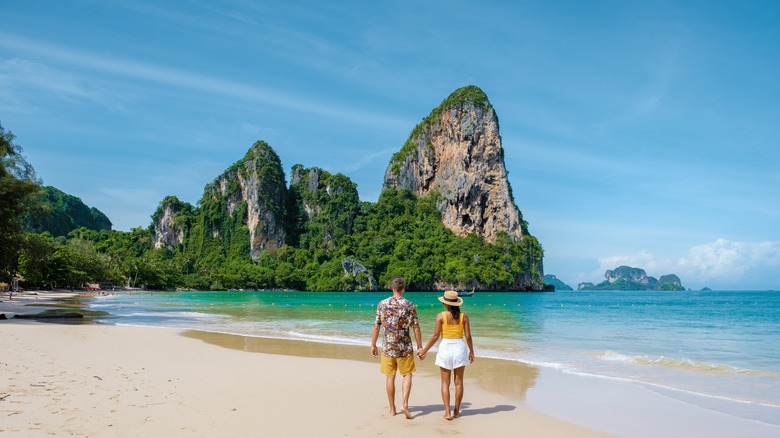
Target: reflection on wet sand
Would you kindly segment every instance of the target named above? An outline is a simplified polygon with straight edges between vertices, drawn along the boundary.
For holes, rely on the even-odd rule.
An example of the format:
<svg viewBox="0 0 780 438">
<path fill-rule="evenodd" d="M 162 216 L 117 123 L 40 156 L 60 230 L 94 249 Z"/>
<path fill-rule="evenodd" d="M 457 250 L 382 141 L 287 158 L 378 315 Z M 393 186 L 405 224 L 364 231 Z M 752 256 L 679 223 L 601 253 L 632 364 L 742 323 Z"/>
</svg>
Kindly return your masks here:
<svg viewBox="0 0 780 438">
<path fill-rule="evenodd" d="M 378 360 L 370 356 L 368 347 L 353 345 L 319 343 L 307 341 L 252 337 L 230 334 L 190 330 L 182 333 L 183 336 L 204 341 L 211 344 L 242 351 L 303 357 L 311 357 L 354 360 L 368 362 L 378 362 Z M 535 385 L 539 374 L 539 369 L 520 362 L 478 357 L 476 361 L 467 368 L 466 377 L 467 382 L 474 382 L 490 391 L 519 398 L 525 398 L 527 390 Z M 438 373 L 438 369 L 434 364 L 432 355 L 425 361 L 418 361 L 418 372 L 433 375 Z"/>
</svg>

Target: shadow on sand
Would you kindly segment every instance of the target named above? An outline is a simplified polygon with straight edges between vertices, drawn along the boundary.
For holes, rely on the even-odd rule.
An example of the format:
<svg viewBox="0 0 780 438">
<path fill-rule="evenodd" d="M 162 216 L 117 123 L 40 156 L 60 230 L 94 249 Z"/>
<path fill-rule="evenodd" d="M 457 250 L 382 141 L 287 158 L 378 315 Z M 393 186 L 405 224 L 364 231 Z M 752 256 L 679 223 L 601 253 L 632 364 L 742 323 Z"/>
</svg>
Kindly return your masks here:
<svg viewBox="0 0 780 438">
<path fill-rule="evenodd" d="M 471 403 L 463 402 L 461 405 L 461 417 L 480 415 L 486 415 L 515 410 L 517 406 L 507 405 L 497 405 L 492 407 L 488 407 L 475 409 L 471 409 Z M 442 404 L 434 404 L 436 405 L 414 406 L 410 406 L 409 409 L 415 418 L 428 415 L 437 412 L 443 413 L 444 409 Z"/>
</svg>

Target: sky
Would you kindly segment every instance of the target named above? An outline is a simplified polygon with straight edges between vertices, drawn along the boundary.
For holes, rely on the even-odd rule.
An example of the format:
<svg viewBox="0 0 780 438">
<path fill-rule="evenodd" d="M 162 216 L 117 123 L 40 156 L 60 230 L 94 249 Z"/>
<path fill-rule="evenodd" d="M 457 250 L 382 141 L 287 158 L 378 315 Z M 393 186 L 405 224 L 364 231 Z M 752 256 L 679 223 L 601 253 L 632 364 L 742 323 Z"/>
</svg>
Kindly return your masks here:
<svg viewBox="0 0 780 438">
<path fill-rule="evenodd" d="M 356 182 L 362 200 L 376 202 L 391 155 L 400 149 L 413 128 L 452 92 L 465 85 L 477 85 L 487 94 L 499 118 L 507 169 L 516 204 L 545 250 L 544 269 L 576 289 L 579 282 L 603 282 L 605 270 L 625 265 L 642 268 L 652 277 L 676 273 L 686 289 L 780 289 L 780 25 L 780 2 L 772 1 L 396 1 L 202 1 L 0 0 L 0 123 L 11 132 L 44 183 L 57 187 L 105 213 L 119 231 L 150 225 L 150 216 L 167 194 L 196 205 L 206 185 L 262 139 L 280 155 L 287 179 L 295 163 L 344 174 Z"/>
</svg>

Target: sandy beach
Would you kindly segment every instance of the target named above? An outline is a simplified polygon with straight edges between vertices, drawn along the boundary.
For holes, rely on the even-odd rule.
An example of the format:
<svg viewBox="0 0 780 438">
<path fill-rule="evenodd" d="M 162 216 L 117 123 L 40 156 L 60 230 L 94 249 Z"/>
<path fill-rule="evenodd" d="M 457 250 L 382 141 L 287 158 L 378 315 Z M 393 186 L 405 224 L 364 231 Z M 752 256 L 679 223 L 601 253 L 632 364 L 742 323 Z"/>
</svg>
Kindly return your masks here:
<svg viewBox="0 0 780 438">
<path fill-rule="evenodd" d="M 414 420 L 386 415 L 387 401 L 377 365 L 368 361 L 316 357 L 296 343 L 276 342 L 274 348 L 285 345 L 290 354 L 254 353 L 219 346 L 188 336 L 181 336 L 177 330 L 99 325 L 74 325 L 4 322 L 0 328 L 0 373 L 3 377 L 0 387 L 0 432 L 5 436 L 221 436 L 238 437 L 265 436 L 433 436 L 457 434 L 505 436 L 512 430 L 532 436 L 568 436 L 599 437 L 605 434 L 560 421 L 531 410 L 512 397 L 487 390 L 472 382 L 467 388 L 463 417 L 451 423 L 442 419 L 437 376 L 427 371 L 415 375 L 411 404 Z"/>
</svg>

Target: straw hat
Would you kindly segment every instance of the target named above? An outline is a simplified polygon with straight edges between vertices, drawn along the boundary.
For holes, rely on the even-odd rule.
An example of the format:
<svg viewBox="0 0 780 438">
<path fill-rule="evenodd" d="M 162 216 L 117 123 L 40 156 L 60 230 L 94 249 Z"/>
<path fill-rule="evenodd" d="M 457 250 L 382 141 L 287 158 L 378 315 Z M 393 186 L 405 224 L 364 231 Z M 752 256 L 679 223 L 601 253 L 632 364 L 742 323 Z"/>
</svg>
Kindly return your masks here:
<svg viewBox="0 0 780 438">
<path fill-rule="evenodd" d="M 463 302 L 463 298 L 459 297 L 457 292 L 452 290 L 448 290 L 444 292 L 443 297 L 438 297 L 438 300 L 443 303 L 452 306 L 460 306 Z"/>
</svg>

